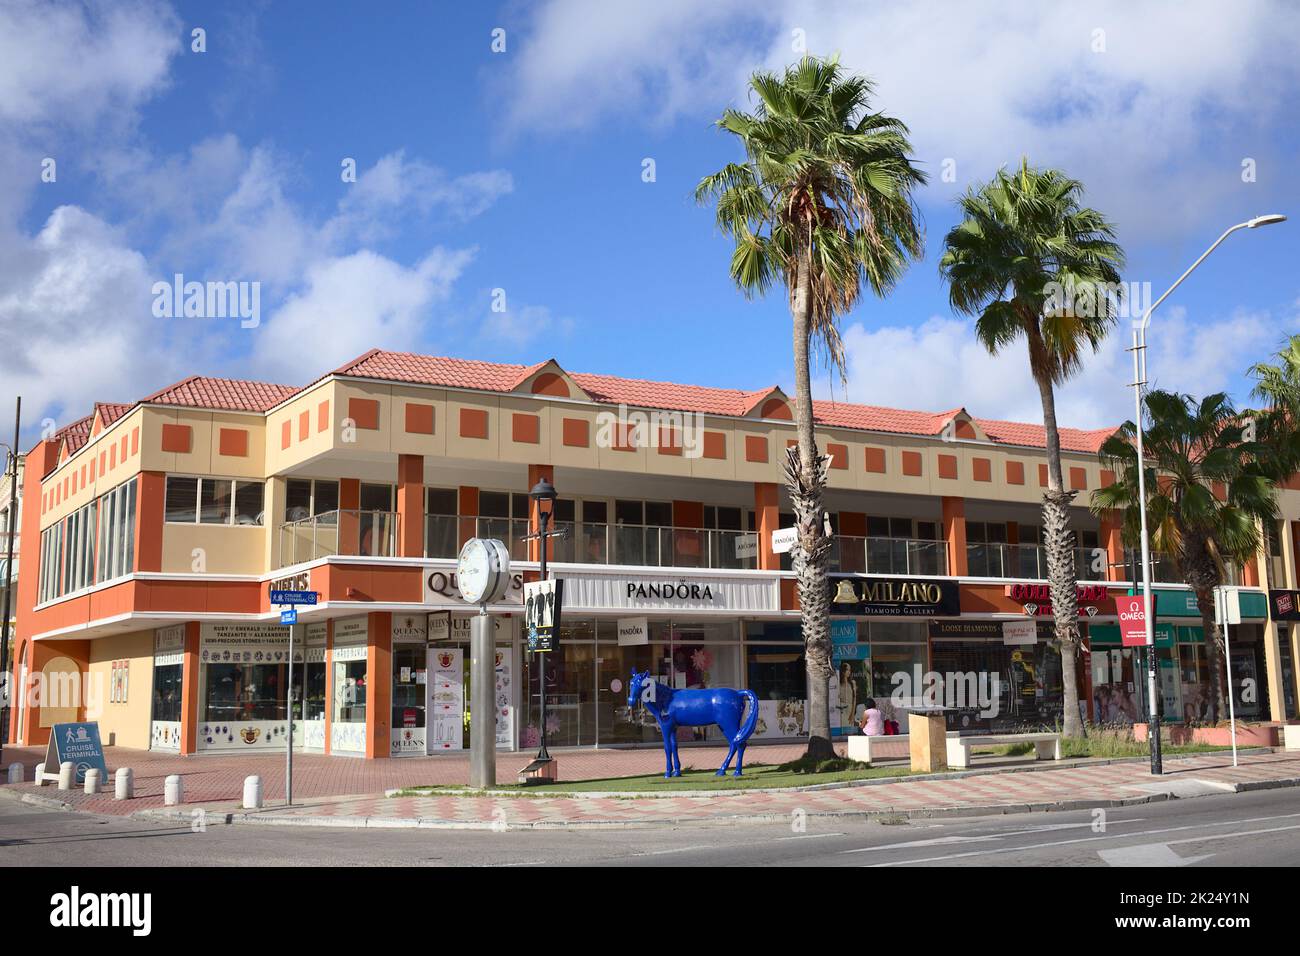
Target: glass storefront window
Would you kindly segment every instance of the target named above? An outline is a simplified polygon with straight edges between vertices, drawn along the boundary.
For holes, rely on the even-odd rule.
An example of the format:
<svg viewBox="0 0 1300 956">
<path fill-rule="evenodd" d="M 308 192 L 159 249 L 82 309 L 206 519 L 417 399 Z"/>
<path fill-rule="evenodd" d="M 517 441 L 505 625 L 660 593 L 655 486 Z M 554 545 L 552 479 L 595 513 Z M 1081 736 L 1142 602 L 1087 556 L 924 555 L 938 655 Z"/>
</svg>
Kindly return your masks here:
<svg viewBox="0 0 1300 956">
<path fill-rule="evenodd" d="M 334 663 L 334 721 L 342 723 L 364 723 L 366 718 L 367 676 L 367 663 L 364 659 L 354 661 L 342 661 Z"/>
<path fill-rule="evenodd" d="M 424 728 L 426 724 L 426 696 L 427 684 L 419 680 L 426 673 L 427 653 L 424 643 L 408 644 L 394 644 L 392 652 L 392 728 Z"/>
<path fill-rule="evenodd" d="M 207 664 L 204 721 L 215 722 L 286 719 L 287 714 L 285 664 L 223 663 Z"/>
<path fill-rule="evenodd" d="M 154 667 L 154 686 L 151 719 L 155 721 L 177 722 L 181 720 L 182 686 L 182 678 L 183 664 L 178 664 L 158 666 Z"/>
<path fill-rule="evenodd" d="M 304 673 L 303 708 L 302 712 L 304 720 L 324 721 L 326 714 L 327 683 L 326 676 L 326 666 L 324 662 L 308 662 L 302 669 Z"/>
</svg>

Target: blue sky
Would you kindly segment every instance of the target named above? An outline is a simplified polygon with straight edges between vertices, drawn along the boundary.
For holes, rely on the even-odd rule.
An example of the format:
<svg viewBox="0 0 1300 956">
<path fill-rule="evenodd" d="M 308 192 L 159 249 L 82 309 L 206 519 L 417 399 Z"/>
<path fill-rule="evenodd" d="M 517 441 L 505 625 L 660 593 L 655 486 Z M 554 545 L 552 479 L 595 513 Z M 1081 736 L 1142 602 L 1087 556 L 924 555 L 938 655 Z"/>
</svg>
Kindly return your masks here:
<svg viewBox="0 0 1300 956">
<path fill-rule="evenodd" d="M 1150 367 L 1157 384 L 1198 393 L 1225 388 L 1245 398 L 1243 370 L 1299 330 L 1300 133 L 1295 124 L 1300 10 L 1282 3 L 1158 4 L 692 3 L 383 4 L 316 3 L 309 18 L 296 5 L 134 2 L 70 4 L 0 0 L 0 372 L 0 375 L 0 403 L 21 390 L 29 419 L 67 423 L 96 400 L 131 401 L 192 372 L 301 383 L 372 346 L 522 363 L 553 356 L 569 369 L 747 388 L 790 383 L 790 327 L 783 294 L 748 302 L 727 280 L 728 245 L 691 197 L 697 179 L 737 156 L 735 145 L 710 125 L 726 105 L 744 105 L 746 75 L 794 60 L 800 49 L 832 54 L 877 80 L 877 105 L 911 125 L 917 159 L 934 179 L 918 196 L 927 234 L 926 253 L 887 301 L 866 300 L 845 322 L 850 383 L 818 394 L 917 409 L 965 406 L 978 417 L 1042 418 L 1020 351 L 989 358 L 971 338 L 969 320 L 953 316 L 935 266 L 961 190 L 1020 158 L 1061 167 L 1087 184 L 1089 201 L 1113 218 L 1130 259 L 1126 280 L 1150 283 L 1156 296 L 1228 225 L 1265 211 L 1291 213 L 1292 223 L 1234 236 L 1157 314 Z M 194 280 L 261 282 L 261 323 L 153 316 L 151 284 L 179 272 Z M 1131 408 L 1123 326 L 1060 397 L 1062 423 L 1092 428 L 1118 421 Z M 357 183 L 340 180 L 345 158 L 356 160 Z M 206 30 L 206 53 L 191 50 L 193 28 Z M 41 181 L 43 159 L 56 160 L 57 181 Z M 504 290 L 506 313 L 490 310 L 496 289 Z M 495 29 L 504 30 L 505 52 L 492 52 Z"/>
</svg>

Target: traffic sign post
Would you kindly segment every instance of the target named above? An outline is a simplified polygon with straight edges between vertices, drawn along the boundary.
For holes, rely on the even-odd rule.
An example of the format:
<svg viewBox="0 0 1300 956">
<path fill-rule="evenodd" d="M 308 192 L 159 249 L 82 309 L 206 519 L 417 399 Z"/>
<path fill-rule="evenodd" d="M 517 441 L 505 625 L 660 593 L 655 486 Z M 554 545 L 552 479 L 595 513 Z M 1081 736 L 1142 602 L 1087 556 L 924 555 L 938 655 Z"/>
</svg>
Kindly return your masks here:
<svg viewBox="0 0 1300 956">
<path fill-rule="evenodd" d="M 318 602 L 318 592 L 312 591 L 270 590 L 270 604 L 290 605 L 289 609 L 280 611 L 280 623 L 289 627 L 288 674 L 286 697 L 287 712 L 286 791 L 286 805 L 292 805 L 293 751 L 294 741 L 294 664 L 293 659 L 296 634 L 298 626 L 297 605 L 315 606 Z"/>
</svg>

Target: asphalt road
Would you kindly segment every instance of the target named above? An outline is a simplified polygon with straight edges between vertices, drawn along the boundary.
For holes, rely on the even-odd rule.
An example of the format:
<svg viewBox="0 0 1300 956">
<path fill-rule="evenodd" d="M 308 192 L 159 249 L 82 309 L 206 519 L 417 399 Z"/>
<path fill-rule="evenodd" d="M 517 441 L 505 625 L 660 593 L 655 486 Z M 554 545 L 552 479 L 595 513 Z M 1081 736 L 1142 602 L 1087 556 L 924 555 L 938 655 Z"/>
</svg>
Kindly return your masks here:
<svg viewBox="0 0 1300 956">
<path fill-rule="evenodd" d="M 390 830 L 212 824 L 199 832 L 188 826 L 36 808 L 10 801 L 0 802 L 0 865 L 169 866 L 347 865 L 490 866 L 592 865 L 597 866 L 1106 866 L 1294 866 L 1300 863 L 1300 790 L 1280 789 L 1173 801 L 1105 811 L 1103 820 L 1088 811 L 924 820 L 887 824 L 809 817 L 801 830 L 798 824 L 718 825 L 652 829 L 470 831 L 403 829 Z"/>
</svg>

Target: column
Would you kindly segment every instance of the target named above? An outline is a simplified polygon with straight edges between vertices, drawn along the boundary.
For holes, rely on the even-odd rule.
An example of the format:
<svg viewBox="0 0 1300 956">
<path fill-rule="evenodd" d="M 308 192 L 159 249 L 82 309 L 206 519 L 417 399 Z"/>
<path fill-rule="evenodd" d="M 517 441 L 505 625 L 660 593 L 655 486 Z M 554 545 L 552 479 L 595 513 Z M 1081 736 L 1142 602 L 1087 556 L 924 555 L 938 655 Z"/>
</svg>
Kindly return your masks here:
<svg viewBox="0 0 1300 956">
<path fill-rule="evenodd" d="M 757 567 L 761 570 L 780 570 L 780 558 L 772 549 L 772 534 L 779 526 L 778 486 L 774 483 L 764 482 L 754 482 L 754 505 L 756 530 L 758 538 L 757 547 Z"/>
<path fill-rule="evenodd" d="M 397 555 L 404 557 L 424 557 L 424 455 L 399 455 L 398 466 L 397 504 L 399 537 Z"/>
<path fill-rule="evenodd" d="M 332 656 L 334 632 L 334 620 L 330 619 L 326 621 L 325 668 L 326 682 L 326 704 L 324 714 L 324 731 L 323 752 L 328 756 L 332 750 L 332 726 L 334 705 L 333 684 L 333 661 Z"/>
<path fill-rule="evenodd" d="M 135 572 L 160 572 L 162 568 L 162 539 L 165 511 L 165 475 L 158 472 L 141 472 L 138 477 L 136 510 L 134 531 L 136 543 L 134 554 Z"/>
<path fill-rule="evenodd" d="M 1101 545 L 1107 552 L 1107 569 L 1106 580 L 1118 582 L 1127 581 L 1128 571 L 1126 567 L 1122 537 L 1122 518 L 1117 512 L 1108 511 L 1100 518 L 1099 537 Z"/>
<path fill-rule="evenodd" d="M 708 534 L 699 530 L 703 527 L 703 503 L 693 501 L 675 500 L 671 503 L 674 529 L 671 534 L 674 566 L 706 568 L 711 566 L 708 550 Z"/>
<path fill-rule="evenodd" d="M 365 755 L 367 759 L 390 757 L 391 684 L 392 680 L 391 641 L 392 614 L 388 612 L 373 612 L 368 615 L 367 667 L 367 694 Z"/>
<path fill-rule="evenodd" d="M 200 656 L 201 624 L 195 621 L 186 623 L 183 651 L 181 728 L 180 753 L 184 755 L 196 753 L 200 705 L 199 694 L 201 661 Z"/>
<path fill-rule="evenodd" d="M 942 520 L 944 537 L 948 552 L 948 574 L 955 577 L 966 576 L 968 572 L 968 559 L 966 547 L 966 530 L 964 514 L 964 498 L 944 496 L 942 500 Z"/>
<path fill-rule="evenodd" d="M 458 515 L 461 516 L 458 523 L 458 547 L 462 547 L 465 543 L 477 535 L 476 520 L 479 513 L 479 489 L 474 486 L 459 486 L 458 491 Z"/>
</svg>

